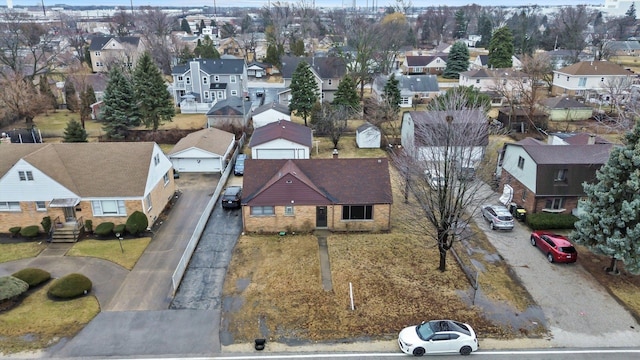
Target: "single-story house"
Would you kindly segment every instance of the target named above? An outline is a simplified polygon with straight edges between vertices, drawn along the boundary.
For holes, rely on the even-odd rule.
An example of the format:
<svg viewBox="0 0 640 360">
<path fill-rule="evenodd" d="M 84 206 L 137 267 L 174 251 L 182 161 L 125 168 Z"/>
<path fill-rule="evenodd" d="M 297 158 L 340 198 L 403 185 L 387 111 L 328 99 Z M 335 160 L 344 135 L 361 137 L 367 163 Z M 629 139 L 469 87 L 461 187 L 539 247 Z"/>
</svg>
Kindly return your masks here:
<svg viewBox="0 0 640 360">
<path fill-rule="evenodd" d="M 417 103 L 426 103 L 440 94 L 440 89 L 436 75 L 402 75 L 394 77 L 398 80 L 398 86 L 401 96 L 399 105 L 404 108 L 412 106 Z M 389 76 L 380 75 L 374 79 L 372 91 L 378 99 L 382 99 L 384 92 L 384 87 L 389 80 Z"/>
<path fill-rule="evenodd" d="M 260 106 L 253 110 L 252 114 L 253 126 L 254 128 L 258 128 L 270 123 L 282 120 L 291 121 L 291 112 L 287 106 L 280 104 L 276 102 L 272 102 Z"/>
<path fill-rule="evenodd" d="M 368 122 L 366 122 L 362 125 L 356 129 L 356 143 L 359 148 L 380 148 L 381 144 L 381 132 L 379 128 Z"/>
<path fill-rule="evenodd" d="M 174 169 L 180 172 L 215 173 L 222 173 L 233 151 L 235 143 L 235 134 L 214 128 L 208 128 L 191 133 L 179 141 L 168 154 Z"/>
<path fill-rule="evenodd" d="M 310 127 L 284 120 L 279 120 L 255 129 L 249 143 L 253 159 L 309 159 L 312 146 L 313 135 Z"/>
<path fill-rule="evenodd" d="M 318 228 L 334 231 L 388 231 L 391 226 L 391 207 L 393 202 L 388 163 L 387 158 L 358 158 L 344 159 L 335 158 L 329 159 L 275 160 L 246 160 L 245 168 L 242 210 L 244 231 L 250 232 L 311 231 Z"/>
<path fill-rule="evenodd" d="M 213 127 L 221 129 L 244 129 L 248 124 L 251 113 L 251 109 L 252 103 L 236 96 L 219 101 L 212 106 L 210 110 L 206 113 L 207 121 L 207 127 Z"/>
<path fill-rule="evenodd" d="M 11 227 L 37 225 L 48 215 L 55 224 L 83 227 L 86 220 L 91 220 L 94 227 L 105 222 L 123 224 L 134 211 L 142 211 L 147 217 L 150 225 L 155 222 L 175 192 L 172 164 L 155 142 L 91 142 L 80 143 L 7 144 L 0 147 L 0 222 L 5 228 L 1 231 L 6 231 Z"/>
<path fill-rule="evenodd" d="M 553 98 L 548 98 L 541 101 L 542 108 L 549 114 L 549 121 L 569 121 L 586 120 L 592 117 L 593 113 L 593 108 L 572 98 L 566 97 L 551 97 Z"/>
</svg>

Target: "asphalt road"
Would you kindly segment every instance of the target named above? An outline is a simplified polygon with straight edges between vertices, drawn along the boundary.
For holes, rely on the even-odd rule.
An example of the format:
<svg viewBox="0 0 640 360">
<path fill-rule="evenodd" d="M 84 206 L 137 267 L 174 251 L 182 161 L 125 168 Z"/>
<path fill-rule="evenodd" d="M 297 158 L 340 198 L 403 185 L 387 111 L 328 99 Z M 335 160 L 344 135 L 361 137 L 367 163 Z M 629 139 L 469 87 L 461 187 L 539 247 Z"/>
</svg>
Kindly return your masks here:
<svg viewBox="0 0 640 360">
<path fill-rule="evenodd" d="M 633 317 L 580 265 L 580 257 L 575 264 L 548 263 L 545 256 L 538 248 L 531 245 L 529 228 L 516 221 L 514 231 L 492 231 L 478 210 L 475 214 L 475 221 L 486 233 L 490 241 L 515 272 L 544 314 L 551 333 L 550 345 L 557 347 L 587 347 L 600 346 L 617 347 L 640 346 L 640 327 Z M 490 203 L 498 203 L 499 194 L 490 195 Z M 483 187 L 483 191 L 491 191 L 488 185 Z"/>
</svg>

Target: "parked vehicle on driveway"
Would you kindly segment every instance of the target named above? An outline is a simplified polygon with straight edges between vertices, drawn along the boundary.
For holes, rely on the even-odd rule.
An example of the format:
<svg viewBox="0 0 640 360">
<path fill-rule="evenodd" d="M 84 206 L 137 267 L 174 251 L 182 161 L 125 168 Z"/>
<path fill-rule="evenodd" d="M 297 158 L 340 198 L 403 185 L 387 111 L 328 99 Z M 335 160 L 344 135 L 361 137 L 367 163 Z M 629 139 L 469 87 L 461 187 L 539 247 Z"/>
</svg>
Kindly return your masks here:
<svg viewBox="0 0 640 360">
<path fill-rule="evenodd" d="M 242 188 L 239 186 L 230 186 L 225 189 L 223 194 L 221 197 L 221 204 L 223 208 L 239 208 L 241 202 Z"/>
<path fill-rule="evenodd" d="M 464 355 L 468 355 L 473 351 L 478 350 L 478 344 L 476 334 L 470 325 L 452 320 L 434 320 L 415 326 L 411 326 L 404 329 L 399 333 L 398 342 L 400 348 L 404 353 L 416 356 L 421 356 L 427 354 L 458 353 Z"/>
<path fill-rule="evenodd" d="M 546 255 L 549 262 L 553 262 L 572 263 L 577 261 L 578 255 L 576 250 L 567 237 L 547 231 L 534 231 L 531 235 L 530 239 L 532 246 L 537 246 Z"/>
<path fill-rule="evenodd" d="M 483 205 L 481 209 L 483 217 L 489 222 L 492 230 L 500 229 L 501 230 L 513 230 L 514 225 L 514 221 L 513 217 L 506 207 L 501 205 Z"/>
<path fill-rule="evenodd" d="M 425 169 L 424 174 L 431 188 L 435 190 L 439 188 L 444 187 L 446 183 L 446 179 L 436 171 L 434 170 L 426 170 Z"/>
<path fill-rule="evenodd" d="M 246 155 L 244 154 L 238 154 L 235 162 L 234 169 L 234 175 L 239 176 L 243 175 L 244 173 L 244 165 L 246 157 Z"/>
</svg>

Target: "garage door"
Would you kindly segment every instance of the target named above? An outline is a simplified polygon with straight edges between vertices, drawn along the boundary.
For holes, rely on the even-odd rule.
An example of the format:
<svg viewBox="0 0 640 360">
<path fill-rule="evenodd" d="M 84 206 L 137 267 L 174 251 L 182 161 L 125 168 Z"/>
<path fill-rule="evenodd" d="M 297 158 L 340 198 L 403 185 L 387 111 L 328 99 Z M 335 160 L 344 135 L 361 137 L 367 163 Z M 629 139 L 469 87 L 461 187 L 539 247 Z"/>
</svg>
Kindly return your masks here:
<svg viewBox="0 0 640 360">
<path fill-rule="evenodd" d="M 294 149 L 257 149 L 256 154 L 258 159 L 292 159 L 296 158 Z"/>
<path fill-rule="evenodd" d="M 180 172 L 192 172 L 205 173 L 220 172 L 220 157 L 214 158 L 171 158 L 174 168 Z"/>
</svg>

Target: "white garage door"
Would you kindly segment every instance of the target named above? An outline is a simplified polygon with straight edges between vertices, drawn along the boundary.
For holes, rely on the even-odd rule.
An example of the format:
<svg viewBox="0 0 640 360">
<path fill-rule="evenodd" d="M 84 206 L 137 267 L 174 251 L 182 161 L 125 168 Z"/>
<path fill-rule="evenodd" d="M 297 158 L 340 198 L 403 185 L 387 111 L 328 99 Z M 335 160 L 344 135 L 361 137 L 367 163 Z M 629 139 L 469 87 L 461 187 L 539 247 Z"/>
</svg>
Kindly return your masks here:
<svg viewBox="0 0 640 360">
<path fill-rule="evenodd" d="M 171 158 L 174 168 L 180 172 L 192 172 L 205 173 L 220 172 L 220 157 L 214 158 Z"/>
<path fill-rule="evenodd" d="M 256 154 L 258 159 L 292 159 L 296 158 L 294 149 L 257 149 Z"/>
</svg>

